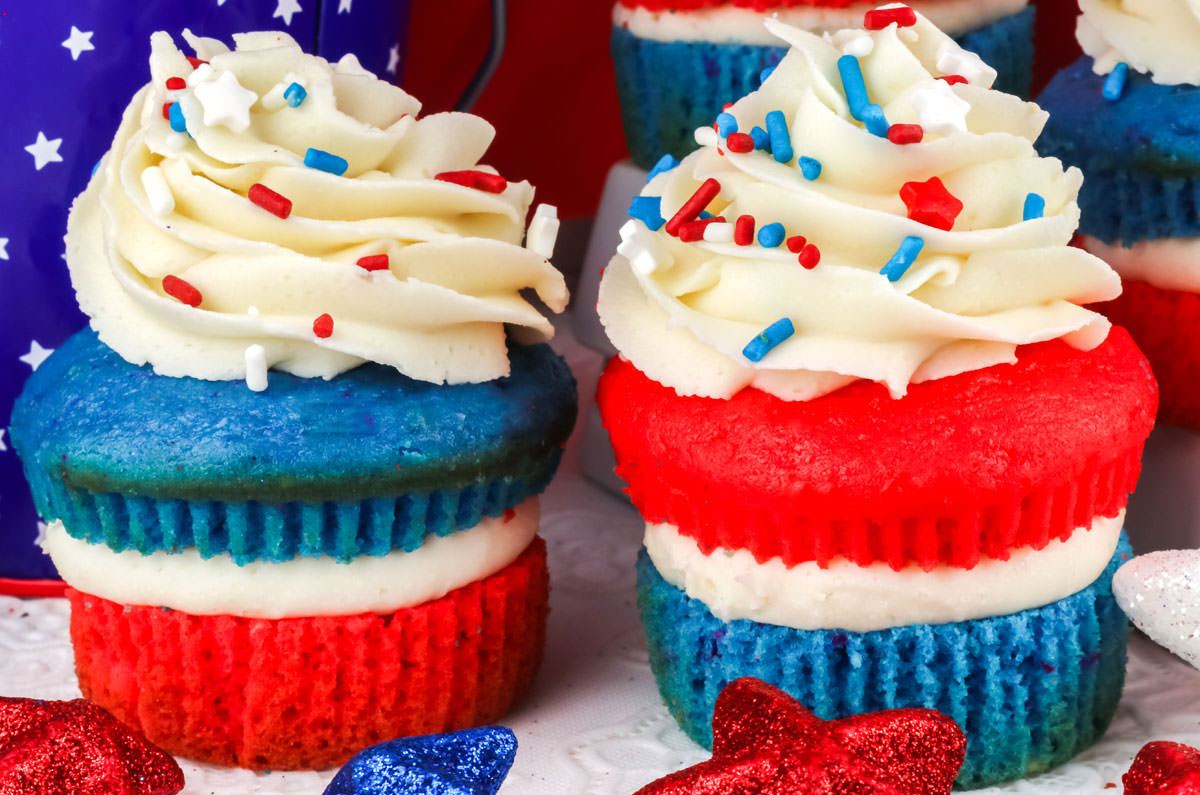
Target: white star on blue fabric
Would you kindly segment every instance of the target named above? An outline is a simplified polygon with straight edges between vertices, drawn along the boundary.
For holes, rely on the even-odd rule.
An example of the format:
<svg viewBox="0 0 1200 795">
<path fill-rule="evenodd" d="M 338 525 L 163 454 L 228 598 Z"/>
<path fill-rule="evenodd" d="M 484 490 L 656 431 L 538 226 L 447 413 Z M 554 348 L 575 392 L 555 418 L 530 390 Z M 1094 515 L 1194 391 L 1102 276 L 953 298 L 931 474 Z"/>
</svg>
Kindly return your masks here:
<svg viewBox="0 0 1200 795">
<path fill-rule="evenodd" d="M 352 12 L 352 8 L 351 7 L 353 0 L 339 0 L 339 4 L 337 14 L 346 13 L 348 14 Z"/>
<path fill-rule="evenodd" d="M 272 17 L 282 17 L 286 24 L 290 26 L 294 14 L 303 11 L 298 0 L 277 0 L 277 7 Z"/>
<path fill-rule="evenodd" d="M 54 350 L 42 347 L 36 340 L 32 340 L 29 352 L 19 357 L 19 360 L 30 366 L 32 370 L 36 370 Z"/>
<path fill-rule="evenodd" d="M 95 50 L 95 45 L 90 41 L 95 31 L 81 31 L 76 26 L 72 25 L 70 29 L 70 36 L 60 44 L 71 52 L 72 60 L 77 60 L 82 52 Z"/>
<path fill-rule="evenodd" d="M 6 249 L 8 243 L 10 239 L 8 238 L 0 238 L 0 260 L 9 260 L 9 255 Z"/>
<path fill-rule="evenodd" d="M 386 69 L 389 73 L 395 74 L 398 69 L 400 57 L 400 48 L 398 43 L 389 49 L 389 57 Z"/>
<path fill-rule="evenodd" d="M 253 91 L 245 88 L 239 83 L 235 74 L 231 71 L 223 71 L 217 79 L 201 83 L 195 87 L 194 93 L 204 110 L 203 122 L 206 126 L 223 125 L 237 134 L 247 129 L 250 123 L 249 109 L 258 99 L 258 95 Z"/>
<path fill-rule="evenodd" d="M 0 451 L 7 451 L 8 448 L 4 440 L 5 429 L 0 428 Z"/>
<path fill-rule="evenodd" d="M 61 138 L 48 140 L 42 131 L 39 131 L 35 143 L 25 147 L 25 150 L 33 156 L 35 161 L 35 168 L 39 171 L 49 163 L 62 162 L 63 158 L 57 151 L 62 142 Z"/>
</svg>

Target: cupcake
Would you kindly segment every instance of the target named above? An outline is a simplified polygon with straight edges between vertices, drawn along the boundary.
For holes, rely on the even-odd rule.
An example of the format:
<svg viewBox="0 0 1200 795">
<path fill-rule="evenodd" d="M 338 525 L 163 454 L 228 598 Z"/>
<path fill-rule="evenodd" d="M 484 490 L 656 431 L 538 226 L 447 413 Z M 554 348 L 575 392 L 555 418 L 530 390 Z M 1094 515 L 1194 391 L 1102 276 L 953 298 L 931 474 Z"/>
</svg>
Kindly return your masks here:
<svg viewBox="0 0 1200 795">
<path fill-rule="evenodd" d="M 664 152 L 678 158 L 697 148 L 692 135 L 696 127 L 709 126 L 724 106 L 760 86 L 761 76 L 777 65 L 787 50 L 762 26 L 765 18 L 776 18 L 796 27 L 819 33 L 855 26 L 875 4 L 859 0 L 618 0 L 614 8 L 611 47 L 627 144 L 634 163 L 649 170 Z M 911 5 L 998 70 L 997 89 L 1028 97 L 1032 76 L 1034 8 L 1025 0 L 921 0 Z M 949 62 L 938 65 L 943 73 L 957 73 L 957 67 Z"/>
<path fill-rule="evenodd" d="M 539 208 L 525 233 L 532 188 L 478 165 L 494 134 L 486 121 L 463 113 L 418 117 L 419 102 L 362 69 L 351 55 L 334 64 L 306 54 L 284 33 L 236 35 L 236 49 L 187 35 L 196 56 L 185 56 L 164 32 L 151 37 L 150 82 L 131 102 L 109 152 L 71 210 L 66 256 L 79 303 L 92 325 L 67 341 L 31 376 L 14 410 L 12 430 L 40 515 L 50 524 L 45 544 L 68 585 L 77 673 L 84 694 L 173 753 L 222 764 L 278 769 L 328 767 L 379 740 L 494 722 L 527 688 L 540 660 L 547 607 L 547 575 L 536 500 L 555 470 L 576 412 L 575 383 L 563 360 L 541 342 L 553 329 L 520 292 L 527 289 L 558 311 L 568 299 L 562 277 L 546 260 L 555 238 L 552 208 Z"/>
<path fill-rule="evenodd" d="M 655 173 L 632 204 L 620 245 L 600 284 L 599 315 L 618 352 L 601 377 L 596 399 L 630 495 L 647 525 L 639 565 L 639 601 L 655 675 L 667 706 L 689 736 L 708 746 L 713 703 L 726 682 L 754 675 L 790 693 L 824 720 L 897 707 L 927 707 L 953 717 L 967 735 L 966 761 L 956 782 L 968 788 L 1034 774 L 1065 760 L 1099 738 L 1115 710 L 1124 678 L 1126 623 L 1110 592 L 1113 569 L 1128 553 L 1121 520 L 1154 416 L 1156 390 L 1146 362 L 1126 333 L 1082 305 L 1116 296 L 1120 280 L 1101 260 L 1069 244 L 1078 219 L 1079 171 L 1038 155 L 1032 146 L 1047 115 L 1032 104 L 989 88 L 995 73 L 915 11 L 892 8 L 892 23 L 818 37 L 774 20 L 766 26 L 792 48 L 760 88 L 732 105 L 717 129 L 698 132 L 702 149 Z M 946 58 L 965 66 L 966 81 L 941 79 Z"/>
<path fill-rule="evenodd" d="M 1151 363 L 1161 389 L 1159 418 L 1167 423 L 1200 430 L 1200 397 L 1193 387 L 1193 375 L 1200 366 L 1200 344 L 1188 330 L 1200 323 L 1200 221 L 1196 202 L 1200 191 L 1200 152 L 1195 134 L 1200 128 L 1200 62 L 1200 12 L 1195 5 L 1167 0 L 1140 4 L 1136 14 L 1115 1 L 1081 0 L 1077 36 L 1085 54 L 1053 79 L 1040 100 L 1052 115 L 1038 148 L 1082 169 L 1088 177 L 1080 196 L 1082 246 L 1106 260 L 1123 277 L 1123 295 L 1101 308 L 1113 321 L 1126 326 Z"/>
</svg>

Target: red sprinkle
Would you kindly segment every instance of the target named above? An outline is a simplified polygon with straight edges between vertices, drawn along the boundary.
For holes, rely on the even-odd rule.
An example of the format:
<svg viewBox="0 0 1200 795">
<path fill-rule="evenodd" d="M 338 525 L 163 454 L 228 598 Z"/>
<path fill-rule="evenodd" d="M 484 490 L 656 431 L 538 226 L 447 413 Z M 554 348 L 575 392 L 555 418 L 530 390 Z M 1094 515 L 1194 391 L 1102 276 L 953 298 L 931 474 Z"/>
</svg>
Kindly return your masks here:
<svg viewBox="0 0 1200 795">
<path fill-rule="evenodd" d="M 924 182 L 907 182 L 902 185 L 899 194 L 906 207 L 908 218 L 938 229 L 951 230 L 958 215 L 963 208 L 963 203 L 951 194 L 939 178 L 933 177 Z"/>
<path fill-rule="evenodd" d="M 462 170 L 456 171 L 443 172 L 436 175 L 435 179 L 452 183 L 492 193 L 501 193 L 507 188 L 507 180 L 500 175 L 476 170 Z"/>
<path fill-rule="evenodd" d="M 356 263 L 360 267 L 368 271 L 387 270 L 390 266 L 389 258 L 387 254 L 379 254 L 375 255 L 370 255 L 359 258 Z"/>
<path fill-rule="evenodd" d="M 164 118 L 169 120 L 170 116 L 170 109 L 174 102 L 167 102 L 163 104 L 162 110 L 162 114 Z"/>
<path fill-rule="evenodd" d="M 731 152 L 740 153 L 745 153 L 753 151 L 755 147 L 754 140 L 750 135 L 740 132 L 730 133 L 726 140 L 726 145 Z"/>
<path fill-rule="evenodd" d="M 796 235 L 787 238 L 785 242 L 788 250 L 794 253 L 799 253 L 807 244 L 807 240 L 804 236 Z"/>
<path fill-rule="evenodd" d="M 169 90 L 178 90 L 186 88 L 186 79 L 179 77 L 171 77 L 166 80 L 166 88 Z"/>
<path fill-rule="evenodd" d="M 943 80 L 949 84 L 954 85 L 960 83 L 968 83 L 968 80 L 964 76 L 955 74 L 945 75 L 936 78 Z"/>
<path fill-rule="evenodd" d="M 814 245 L 808 244 L 798 253 L 798 261 L 800 265 L 809 270 L 813 269 L 820 262 L 820 250 Z"/>
<path fill-rule="evenodd" d="M 503 516 L 503 521 L 506 523 L 510 521 L 515 517 L 516 513 L 514 509 L 510 507 L 505 509 Z"/>
<path fill-rule="evenodd" d="M 864 19 L 864 27 L 869 30 L 880 30 L 895 22 L 900 27 L 907 27 L 916 24 L 916 14 L 909 6 L 899 6 L 897 7 L 876 9 L 866 12 Z"/>
<path fill-rule="evenodd" d="M 332 335 L 334 323 L 333 318 L 327 313 L 323 313 L 313 321 L 312 328 L 314 335 L 320 338 L 327 338 Z"/>
<path fill-rule="evenodd" d="M 685 223 L 694 220 L 700 213 L 720 192 L 721 187 L 719 182 L 713 178 L 708 178 L 694 193 L 665 225 L 666 232 L 671 235 L 678 236 L 680 226 Z"/>
<path fill-rule="evenodd" d="M 735 223 L 734 234 L 734 242 L 738 245 L 750 245 L 753 243 L 755 228 L 755 219 L 750 215 L 746 214 L 738 217 Z"/>
<path fill-rule="evenodd" d="M 260 183 L 255 183 L 248 190 L 248 200 L 282 219 L 288 218 L 292 209 L 292 201 Z"/>
<path fill-rule="evenodd" d="M 189 306 L 196 307 L 202 302 L 202 294 L 195 287 L 185 280 L 176 276 L 168 274 L 162 278 L 162 285 L 164 292 Z"/>
<path fill-rule="evenodd" d="M 188 61 L 195 70 L 200 66 L 208 63 L 208 62 L 195 57 L 189 56 L 185 56 Z"/>
<path fill-rule="evenodd" d="M 680 225 L 679 234 L 679 239 L 683 242 L 694 242 L 703 239 L 704 230 L 709 224 L 717 222 L 725 222 L 724 216 L 713 217 L 686 222 Z"/>
<path fill-rule="evenodd" d="M 888 140 L 895 144 L 907 144 L 918 143 L 923 140 L 923 129 L 921 125 L 917 124 L 892 124 L 889 128 L 887 134 Z"/>
</svg>

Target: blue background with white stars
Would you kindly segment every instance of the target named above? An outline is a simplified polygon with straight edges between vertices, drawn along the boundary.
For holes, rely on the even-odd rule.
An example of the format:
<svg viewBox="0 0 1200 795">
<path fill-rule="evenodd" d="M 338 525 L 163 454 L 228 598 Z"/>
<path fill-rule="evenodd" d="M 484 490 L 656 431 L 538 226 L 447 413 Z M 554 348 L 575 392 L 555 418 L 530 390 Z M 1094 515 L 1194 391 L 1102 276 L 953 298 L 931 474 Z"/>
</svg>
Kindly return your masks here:
<svg viewBox="0 0 1200 795">
<path fill-rule="evenodd" d="M 63 257 L 66 216 L 71 199 L 84 188 L 94 165 L 106 151 L 129 97 L 148 80 L 149 35 L 160 28 L 171 32 L 182 46 L 182 28 L 230 43 L 235 31 L 286 30 L 306 49 L 334 61 L 352 50 L 367 69 L 394 80 L 402 73 L 401 47 L 407 36 L 409 0 L 144 0 L 138 3 L 117 3 L 109 0 L 24 0 L 0 6 L 0 185 L 0 391 L 0 578 L 42 579 L 55 576 L 49 560 L 36 548 L 37 522 L 18 459 L 10 445 L 7 427 L 12 405 L 26 378 L 50 350 L 87 322 L 77 309 Z"/>
</svg>

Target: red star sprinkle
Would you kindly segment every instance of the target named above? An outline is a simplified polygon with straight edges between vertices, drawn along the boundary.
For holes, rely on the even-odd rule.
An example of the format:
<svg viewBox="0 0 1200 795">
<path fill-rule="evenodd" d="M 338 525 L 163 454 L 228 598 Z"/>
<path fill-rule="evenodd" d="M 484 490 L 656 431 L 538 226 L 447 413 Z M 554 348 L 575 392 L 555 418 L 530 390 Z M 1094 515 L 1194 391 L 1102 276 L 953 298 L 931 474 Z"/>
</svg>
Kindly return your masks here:
<svg viewBox="0 0 1200 795">
<path fill-rule="evenodd" d="M 328 338 L 332 335 L 334 327 L 334 321 L 330 314 L 324 312 L 313 321 L 312 328 L 314 335 L 319 338 Z"/>
<path fill-rule="evenodd" d="M 951 194 L 939 178 L 934 177 L 924 182 L 908 182 L 902 185 L 899 194 L 907 209 L 907 217 L 929 226 L 943 230 L 950 230 L 963 207 L 963 203 Z"/>
<path fill-rule="evenodd" d="M 1122 778 L 1126 795 L 1200 795 L 1200 751 L 1180 743 L 1157 741 L 1146 744 L 1138 753 L 1130 769 Z"/>
<path fill-rule="evenodd" d="M 111 714 L 87 700 L 55 701 L 0 697 L 0 791 L 8 795 L 172 795 L 183 789 L 183 773 L 173 758 L 116 720 Z"/>
<path fill-rule="evenodd" d="M 713 759 L 669 775 L 644 787 L 636 795 L 852 795 L 863 792 L 875 795 L 947 795 L 965 756 L 966 738 L 953 720 L 935 711 L 924 709 L 898 709 L 823 722 L 787 694 L 754 678 L 742 678 L 728 685 L 718 697 L 713 716 Z"/>
<path fill-rule="evenodd" d="M 864 27 L 868 30 L 880 30 L 895 22 L 900 28 L 915 25 L 916 21 L 915 11 L 907 6 L 894 6 L 896 7 L 874 9 L 866 12 L 864 16 Z"/>
</svg>

